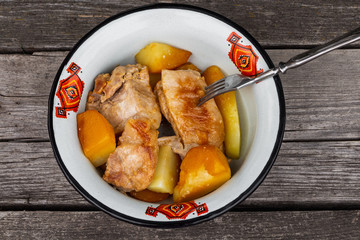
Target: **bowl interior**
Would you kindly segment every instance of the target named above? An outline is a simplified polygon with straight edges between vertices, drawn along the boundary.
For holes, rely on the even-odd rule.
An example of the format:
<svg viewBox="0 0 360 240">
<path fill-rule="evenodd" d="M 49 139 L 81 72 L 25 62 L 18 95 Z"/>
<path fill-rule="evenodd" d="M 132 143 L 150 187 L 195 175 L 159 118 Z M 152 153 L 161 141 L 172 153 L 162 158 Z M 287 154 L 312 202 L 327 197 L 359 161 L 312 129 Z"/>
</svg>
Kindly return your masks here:
<svg viewBox="0 0 360 240">
<path fill-rule="evenodd" d="M 55 153 L 60 166 L 71 183 L 90 201 L 112 215 L 116 217 L 137 223 L 151 224 L 185 221 L 191 222 L 198 218 L 205 219 L 223 212 L 249 195 L 260 183 L 270 168 L 277 153 L 282 136 L 283 101 L 281 85 L 277 77 L 243 89 L 236 93 L 241 123 L 242 139 L 242 153 L 240 159 L 231 161 L 232 178 L 225 184 L 215 191 L 191 203 L 189 213 L 185 216 L 170 217 L 159 209 L 159 204 L 154 204 L 138 201 L 123 194 L 113 188 L 103 180 L 97 171 L 85 157 L 82 152 L 77 135 L 76 114 L 84 111 L 88 92 L 93 89 L 94 78 L 100 73 L 109 72 L 118 65 L 123 65 L 135 63 L 134 55 L 143 47 L 152 41 L 162 42 L 191 51 L 192 55 L 189 60 L 203 70 L 212 65 L 218 65 L 226 75 L 240 72 L 230 57 L 233 45 L 237 45 L 228 40 L 233 32 L 240 37 L 238 43 L 242 46 L 251 46 L 251 52 L 257 56 L 256 67 L 257 71 L 267 70 L 271 63 L 267 56 L 244 30 L 215 14 L 197 9 L 178 7 L 149 7 L 141 10 L 120 14 L 103 23 L 83 38 L 65 60 L 58 73 L 50 98 L 50 134 Z M 64 84 L 64 80 L 74 78 L 78 92 L 77 98 L 78 102 L 73 103 L 71 97 L 68 103 L 59 93 Z M 68 108 L 78 104 L 78 108 Z M 203 211 L 198 211 L 199 207 L 203 207 Z"/>
</svg>

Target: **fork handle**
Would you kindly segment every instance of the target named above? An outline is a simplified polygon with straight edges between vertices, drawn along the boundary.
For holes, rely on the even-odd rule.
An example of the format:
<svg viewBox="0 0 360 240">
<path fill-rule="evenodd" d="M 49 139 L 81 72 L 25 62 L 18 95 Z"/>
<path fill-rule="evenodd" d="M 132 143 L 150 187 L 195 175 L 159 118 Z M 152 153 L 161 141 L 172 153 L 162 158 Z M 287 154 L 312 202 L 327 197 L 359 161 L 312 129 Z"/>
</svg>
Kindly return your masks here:
<svg viewBox="0 0 360 240">
<path fill-rule="evenodd" d="M 331 41 L 300 54 L 295 56 L 285 63 L 280 61 L 278 69 L 283 73 L 285 73 L 288 69 L 295 68 L 304 64 L 333 50 L 341 47 L 356 41 L 360 39 L 360 27 L 359 27 Z"/>
</svg>

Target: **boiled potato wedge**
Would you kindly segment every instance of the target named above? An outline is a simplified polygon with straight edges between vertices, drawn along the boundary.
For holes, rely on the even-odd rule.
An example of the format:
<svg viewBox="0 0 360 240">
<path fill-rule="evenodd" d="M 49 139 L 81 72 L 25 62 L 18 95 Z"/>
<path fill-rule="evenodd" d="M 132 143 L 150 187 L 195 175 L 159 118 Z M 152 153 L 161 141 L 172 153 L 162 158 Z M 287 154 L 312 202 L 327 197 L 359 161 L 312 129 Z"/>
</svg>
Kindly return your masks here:
<svg viewBox="0 0 360 240">
<path fill-rule="evenodd" d="M 114 130 L 108 121 L 98 111 L 94 110 L 88 110 L 84 112 L 77 115 L 78 137 L 83 150 L 84 154 L 91 162 L 96 168 L 106 163 L 108 156 L 115 150 L 116 146 L 116 142 Z"/>
<path fill-rule="evenodd" d="M 160 146 L 159 151 L 158 160 L 155 172 L 153 179 L 151 183 L 148 187 L 149 190 L 156 192 L 173 194 L 174 188 L 178 181 L 180 163 L 180 159 L 178 155 L 173 152 L 170 146 L 164 145 L 165 146 Z"/>
<path fill-rule="evenodd" d="M 241 136 L 240 123 L 235 94 L 235 92 L 229 92 L 215 97 L 215 101 L 223 117 L 225 130 L 225 151 L 227 156 L 232 159 L 238 159 L 240 155 Z M 207 68 L 203 73 L 207 85 L 209 85 L 225 77 L 224 76 L 219 67 L 214 65 Z"/>
<path fill-rule="evenodd" d="M 188 62 L 176 68 L 176 70 L 193 70 L 198 72 L 201 73 L 201 71 L 197 66 L 190 62 Z"/>
<path fill-rule="evenodd" d="M 174 69 L 186 63 L 191 55 L 192 53 L 189 51 L 172 46 L 164 43 L 152 42 L 143 48 L 136 54 L 135 58 L 138 63 L 144 65 L 148 67 L 150 73 L 160 73 L 164 69 Z"/>
<path fill-rule="evenodd" d="M 203 196 L 213 191 L 230 179 L 231 173 L 227 158 L 222 152 L 222 151 L 215 146 L 209 145 L 204 145 L 196 147 L 189 150 L 182 162 L 180 168 L 180 174 L 179 181 L 174 190 L 173 197 L 174 202 L 178 203 L 181 202 L 190 201 Z"/>
</svg>

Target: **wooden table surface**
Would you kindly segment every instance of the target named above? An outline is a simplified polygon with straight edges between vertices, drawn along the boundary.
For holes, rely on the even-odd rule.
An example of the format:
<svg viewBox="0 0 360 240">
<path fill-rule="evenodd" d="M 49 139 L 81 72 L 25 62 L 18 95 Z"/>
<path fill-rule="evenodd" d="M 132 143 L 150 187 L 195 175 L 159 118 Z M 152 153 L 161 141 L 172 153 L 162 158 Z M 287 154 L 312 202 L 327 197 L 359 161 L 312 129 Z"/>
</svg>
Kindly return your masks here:
<svg viewBox="0 0 360 240">
<path fill-rule="evenodd" d="M 0 209 L 0 239 L 214 239 L 359 239 L 360 233 L 360 42 L 330 53 L 308 65 L 290 71 L 281 77 L 285 94 L 287 119 L 285 136 L 278 158 L 264 182 L 249 198 L 230 211 L 213 220 L 193 226 L 179 229 L 156 229 L 137 226 L 116 219 L 102 212 L 88 202 L 67 182 L 54 157 L 47 130 L 48 95 L 56 72 L 67 53 L 82 36 L 108 17 L 134 7 L 158 2 L 149 0 L 141 1 L 129 0 L 83 1 L 12 1 L 0 0 Z M 198 0 L 160 2 L 184 3 L 209 9 L 225 16 L 247 29 L 267 51 L 274 63 L 286 60 L 292 56 L 360 26 L 360 4 L 359 0 L 307 1 L 265 0 L 252 1 Z"/>
</svg>

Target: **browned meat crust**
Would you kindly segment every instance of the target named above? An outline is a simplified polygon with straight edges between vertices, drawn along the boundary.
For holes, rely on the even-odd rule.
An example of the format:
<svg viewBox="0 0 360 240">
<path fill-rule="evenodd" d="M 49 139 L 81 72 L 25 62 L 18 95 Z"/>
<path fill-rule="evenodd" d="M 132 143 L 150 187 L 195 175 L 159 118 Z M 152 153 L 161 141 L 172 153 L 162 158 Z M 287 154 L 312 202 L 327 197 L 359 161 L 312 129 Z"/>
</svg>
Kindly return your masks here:
<svg viewBox="0 0 360 240">
<path fill-rule="evenodd" d="M 151 182 L 156 168 L 159 147 L 157 141 L 158 131 L 151 128 L 151 122 L 147 119 L 129 119 L 125 125 L 125 129 L 119 140 L 120 144 L 115 151 L 109 156 L 105 173 L 103 179 L 116 187 L 120 190 L 127 192 L 135 190 L 136 191 L 140 191 L 146 189 Z"/>
<path fill-rule="evenodd" d="M 181 155 L 191 148 L 199 145 L 210 144 L 222 148 L 225 134 L 222 116 L 213 99 L 199 107 L 196 106 L 199 100 L 204 94 L 204 88 L 206 84 L 204 80 L 198 72 L 191 70 L 163 70 L 161 82 L 156 85 L 155 92 L 159 100 L 161 111 L 172 126 L 176 135 L 181 138 L 184 147 L 182 153 L 173 148 L 173 150 Z"/>
<path fill-rule="evenodd" d="M 109 122 L 114 128 L 116 134 L 120 134 L 124 129 L 126 121 L 131 118 L 147 118 L 150 120 L 152 128 L 156 129 L 159 128 L 161 121 L 161 115 L 159 107 L 156 101 L 156 98 L 151 89 L 149 82 L 149 76 L 147 67 L 139 64 L 134 65 L 119 66 L 114 69 L 111 74 L 99 74 L 95 80 L 94 90 L 89 93 L 86 108 L 87 110 L 92 109 L 98 110 Z"/>
</svg>

